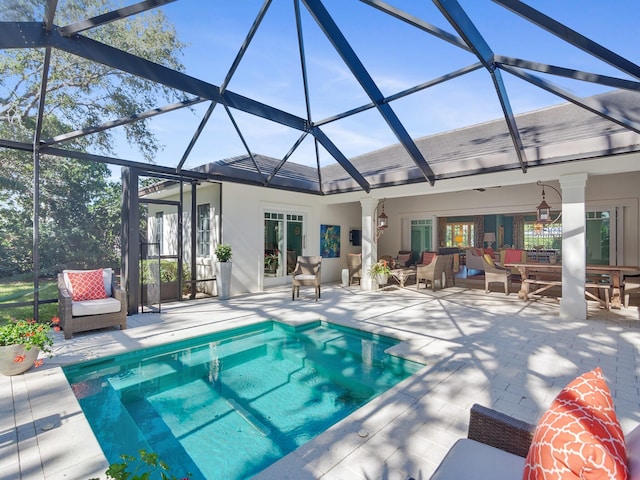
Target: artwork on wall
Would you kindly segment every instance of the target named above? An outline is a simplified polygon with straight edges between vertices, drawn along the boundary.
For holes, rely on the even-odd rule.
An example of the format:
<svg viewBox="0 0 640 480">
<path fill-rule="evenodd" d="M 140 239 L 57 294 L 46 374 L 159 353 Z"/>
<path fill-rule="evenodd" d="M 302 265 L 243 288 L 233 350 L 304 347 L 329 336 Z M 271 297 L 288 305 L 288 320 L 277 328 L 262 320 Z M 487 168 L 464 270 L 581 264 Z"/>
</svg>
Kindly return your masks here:
<svg viewBox="0 0 640 480">
<path fill-rule="evenodd" d="M 320 225 L 320 246 L 321 256 L 324 258 L 336 258 L 340 257 L 340 226 L 330 225 Z"/>
</svg>

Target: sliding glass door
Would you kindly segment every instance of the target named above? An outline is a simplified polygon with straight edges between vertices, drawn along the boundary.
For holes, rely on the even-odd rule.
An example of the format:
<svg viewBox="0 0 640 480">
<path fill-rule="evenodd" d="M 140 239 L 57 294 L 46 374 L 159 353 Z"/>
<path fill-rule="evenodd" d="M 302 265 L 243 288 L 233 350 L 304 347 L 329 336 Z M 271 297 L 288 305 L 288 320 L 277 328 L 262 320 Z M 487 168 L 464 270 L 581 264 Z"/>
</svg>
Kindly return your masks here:
<svg viewBox="0 0 640 480">
<path fill-rule="evenodd" d="M 618 264 L 617 258 L 618 254 L 616 232 L 623 230 L 620 224 L 622 217 L 622 207 L 616 207 L 609 209 L 604 209 L 590 210 L 586 212 L 586 257 L 587 264 L 593 264 L 614 265 Z"/>
<path fill-rule="evenodd" d="M 264 268 L 263 272 L 265 286 L 282 284 L 295 268 L 297 257 L 304 253 L 306 239 L 305 220 L 305 215 L 301 213 L 270 211 L 265 211 L 264 216 Z"/>
</svg>

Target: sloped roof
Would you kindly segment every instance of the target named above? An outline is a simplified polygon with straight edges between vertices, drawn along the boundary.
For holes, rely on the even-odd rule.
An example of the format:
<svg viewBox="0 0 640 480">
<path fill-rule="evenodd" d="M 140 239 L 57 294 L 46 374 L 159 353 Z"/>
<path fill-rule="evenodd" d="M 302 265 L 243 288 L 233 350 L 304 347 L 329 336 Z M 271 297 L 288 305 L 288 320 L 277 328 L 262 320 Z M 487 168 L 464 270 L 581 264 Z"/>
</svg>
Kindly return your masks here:
<svg viewBox="0 0 640 480">
<path fill-rule="evenodd" d="M 525 149 L 527 168 L 569 161 L 575 161 L 640 151 L 640 135 L 570 103 L 516 116 Z M 416 139 L 416 144 L 433 169 L 437 180 L 467 176 L 495 171 L 521 169 L 504 118 L 494 121 Z M 269 186 L 311 193 L 333 194 L 361 190 L 359 184 L 337 163 L 319 169 L 323 184 L 321 190 L 318 181 L 318 169 L 289 162 L 282 164 L 280 160 L 254 153 L 253 157 L 246 155 L 213 162 L 194 169 L 219 180 L 261 185 L 265 185 L 271 174 L 280 167 Z M 370 183 L 372 189 L 412 183 L 427 183 L 425 177 L 399 143 L 349 160 Z M 608 111 L 624 112 L 633 122 L 640 118 L 640 107 L 633 92 L 616 91 L 598 95 L 592 99 Z"/>
<path fill-rule="evenodd" d="M 66 25 L 57 25 L 58 1 L 46 0 L 43 20 L 1 21 L 0 52 L 35 48 L 49 53 L 60 51 L 173 90 L 183 100 L 143 112 L 130 111 L 123 118 L 78 119 L 74 131 L 64 131 L 52 138 L 42 139 L 43 107 L 34 119 L 34 142 L 19 138 L 0 138 L 0 148 L 89 160 L 130 167 L 160 178 L 231 181 L 320 194 L 330 194 L 422 182 L 434 184 L 437 180 L 517 168 L 524 172 L 535 166 L 637 150 L 640 127 L 637 112 L 640 72 L 638 65 L 528 5 L 511 0 L 495 0 L 479 7 L 477 2 L 469 2 L 468 13 L 458 0 L 433 0 L 436 16 L 423 11 L 424 18 L 377 0 L 343 1 L 303 0 L 292 5 L 288 15 L 279 9 L 285 2 L 265 2 L 255 15 L 246 12 L 253 20 L 220 86 L 139 56 L 127 46 L 115 47 L 92 38 L 91 32 L 111 22 L 124 22 L 128 17 L 156 8 L 170 10 L 169 4 L 178 2 L 182 13 L 202 14 L 198 2 L 145 1 Z M 304 32 L 331 48 L 357 85 L 366 103 L 326 116 L 311 108 L 308 84 L 327 85 L 327 77 L 304 83 L 304 109 L 292 109 L 288 102 L 278 106 L 259 100 L 252 90 L 244 94 L 227 88 L 255 35 L 270 23 L 264 22 L 267 12 L 274 11 L 276 29 L 288 24 L 297 34 L 297 62 L 305 80 L 314 72 L 306 67 L 316 50 L 302 40 Z M 170 166 L 80 152 L 64 146 L 66 142 L 199 104 L 209 104 L 182 155 L 174 158 Z M 441 71 L 422 70 L 416 77 L 418 82 L 400 91 L 383 89 L 383 80 L 370 72 L 354 45 L 380 35 L 364 22 L 356 28 L 344 28 L 341 21 L 347 5 L 360 5 L 362 14 L 373 12 L 419 35 L 447 48 L 434 57 L 403 55 L 412 66 L 437 65 L 454 51 L 461 54 L 459 61 Z M 402 116 L 400 100 L 476 72 L 490 88 L 485 98 L 499 103 L 503 119 L 415 139 Z M 249 154 L 191 169 L 186 162 L 209 120 L 215 106 L 222 104 L 248 151 L 263 151 L 260 144 L 246 144 L 241 128 L 233 120 L 232 111 L 293 132 L 291 149 L 283 160 Z M 502 46 L 484 37 L 476 23 L 492 2 L 508 23 L 517 17 L 536 30 L 544 31 L 601 64 L 613 68 L 620 77 L 609 76 L 608 70 L 589 72 L 498 53 Z M 363 118 L 368 110 L 399 142 L 395 145 L 351 158 L 342 151 L 335 133 L 348 125 L 340 120 Z M 571 103 L 517 116 L 511 105 L 513 99 L 503 77 L 513 78 Z M 322 151 L 335 163 L 318 169 L 288 161 L 307 136 L 315 147 L 315 163 L 322 164 Z M 597 91 L 621 89 L 586 100 L 552 81 L 557 79 L 598 85 Z M 48 61 L 42 61 L 40 107 L 47 105 L 46 80 L 55 73 Z M 445 20 L 449 32 L 428 20 Z M 369 38 L 356 39 L 358 31 L 365 31 Z M 106 2 L 105 10 L 114 2 Z"/>
</svg>

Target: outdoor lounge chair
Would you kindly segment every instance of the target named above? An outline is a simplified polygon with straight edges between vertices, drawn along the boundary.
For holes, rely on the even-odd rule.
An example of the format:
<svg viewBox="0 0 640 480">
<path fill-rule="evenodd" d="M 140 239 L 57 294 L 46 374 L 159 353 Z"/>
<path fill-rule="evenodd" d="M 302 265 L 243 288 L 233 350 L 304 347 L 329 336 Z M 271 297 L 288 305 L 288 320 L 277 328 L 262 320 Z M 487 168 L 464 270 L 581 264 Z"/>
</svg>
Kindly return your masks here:
<svg viewBox="0 0 640 480">
<path fill-rule="evenodd" d="M 422 265 L 418 264 L 416 268 L 416 289 L 420 289 L 420 283 L 423 279 L 425 283 L 425 288 L 427 288 L 430 282 L 434 293 L 436 289 L 436 282 L 440 283 L 440 288 L 444 288 L 443 279 L 443 274 L 445 270 L 447 259 L 447 255 L 436 255 L 433 261 L 427 265 Z"/>
<path fill-rule="evenodd" d="M 356 280 L 360 285 L 362 276 L 362 255 L 358 253 L 359 254 L 348 254 L 348 284 L 349 285 L 353 284 Z"/>
<path fill-rule="evenodd" d="M 453 445 L 432 476 L 430 480 L 521 480 L 525 473 L 534 474 L 525 478 L 548 478 L 540 475 L 540 470 L 555 472 L 550 478 L 623 478 L 624 464 L 628 467 L 629 479 L 636 479 L 640 473 L 640 426 L 636 427 L 625 436 L 611 413 L 613 403 L 610 399 L 610 394 L 593 387 L 593 380 L 584 380 L 585 374 L 565 387 L 536 426 L 483 406 L 475 404 L 471 407 L 467 438 L 460 439 Z M 571 444 L 567 438 L 580 439 Z M 581 396 L 576 392 L 583 392 L 592 389 Z M 582 471 L 590 474 L 582 477 Z M 612 468 L 618 475 L 613 476 Z"/>
<path fill-rule="evenodd" d="M 112 269 L 107 268 L 96 270 L 65 270 L 58 275 L 58 312 L 60 320 L 60 326 L 64 332 L 64 339 L 71 339 L 74 333 L 115 326 L 126 330 L 127 304 L 126 292 L 116 285 Z M 87 282 L 83 282 L 83 278 L 94 278 L 98 275 L 102 276 L 103 286 L 99 293 L 94 294 L 86 289 Z"/>
<path fill-rule="evenodd" d="M 315 286 L 315 300 L 316 302 L 321 295 L 321 256 L 298 256 L 296 266 L 292 275 L 292 300 L 294 300 L 296 295 L 299 297 L 299 290 L 300 286 Z"/>
<path fill-rule="evenodd" d="M 511 279 L 512 275 L 511 270 L 503 267 L 488 259 L 486 254 L 482 259 L 485 275 L 485 289 L 486 293 L 489 293 L 491 283 L 500 283 L 504 285 L 504 290 L 506 295 L 509 295 L 511 286 Z"/>
</svg>

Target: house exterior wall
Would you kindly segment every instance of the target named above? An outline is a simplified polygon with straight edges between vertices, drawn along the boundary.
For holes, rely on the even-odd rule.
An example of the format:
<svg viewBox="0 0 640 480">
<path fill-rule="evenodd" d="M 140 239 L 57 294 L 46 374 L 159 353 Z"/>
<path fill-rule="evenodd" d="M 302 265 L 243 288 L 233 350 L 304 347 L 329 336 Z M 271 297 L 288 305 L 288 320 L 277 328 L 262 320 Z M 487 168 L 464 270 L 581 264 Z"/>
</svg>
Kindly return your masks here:
<svg viewBox="0 0 640 480">
<path fill-rule="evenodd" d="M 285 275 L 268 284 L 264 276 L 264 213 L 268 211 L 301 212 L 306 218 L 306 255 L 320 255 L 320 225 L 340 225 L 341 258 L 324 258 L 322 265 L 322 283 L 340 282 L 342 270 L 347 268 L 347 253 L 359 253 L 362 247 L 350 245 L 349 230 L 361 228 L 362 212 L 360 200 L 371 196 L 364 193 L 321 196 L 229 183 L 220 186 L 198 186 L 198 205 L 206 200 L 211 203 L 212 225 L 211 251 L 219 241 L 231 245 L 233 250 L 233 274 L 231 295 L 249 292 L 258 292 L 274 285 L 287 285 L 290 281 Z M 534 176 L 528 184 L 492 186 L 477 192 L 469 183 L 464 190 L 438 192 L 422 186 L 427 193 L 395 197 L 391 191 L 385 201 L 385 211 L 389 218 L 389 226 L 375 246 L 378 258 L 383 255 L 393 255 L 410 247 L 410 220 L 414 218 L 432 219 L 434 232 L 433 245 L 436 245 L 437 216 L 501 215 L 534 213 L 541 199 L 541 187 L 536 186 Z M 586 189 L 586 209 L 621 207 L 624 229 L 617 241 L 625 254 L 617 260 L 619 264 L 638 265 L 640 257 L 640 188 L 640 171 L 606 175 L 589 175 Z M 185 259 L 190 259 L 190 192 L 185 189 L 184 220 L 185 229 L 184 242 Z M 561 201 L 556 191 L 546 188 L 546 199 L 555 211 L 561 209 Z M 214 259 L 213 254 L 207 259 L 198 260 L 203 266 L 202 276 L 212 273 Z M 222 211 L 220 239 L 214 228 Z M 560 190 L 560 183 L 556 180 L 544 181 Z M 222 203 L 219 205 L 217 188 L 221 188 Z M 386 193 L 375 191 L 380 199 Z M 165 198 L 177 199 L 175 195 Z"/>
</svg>

